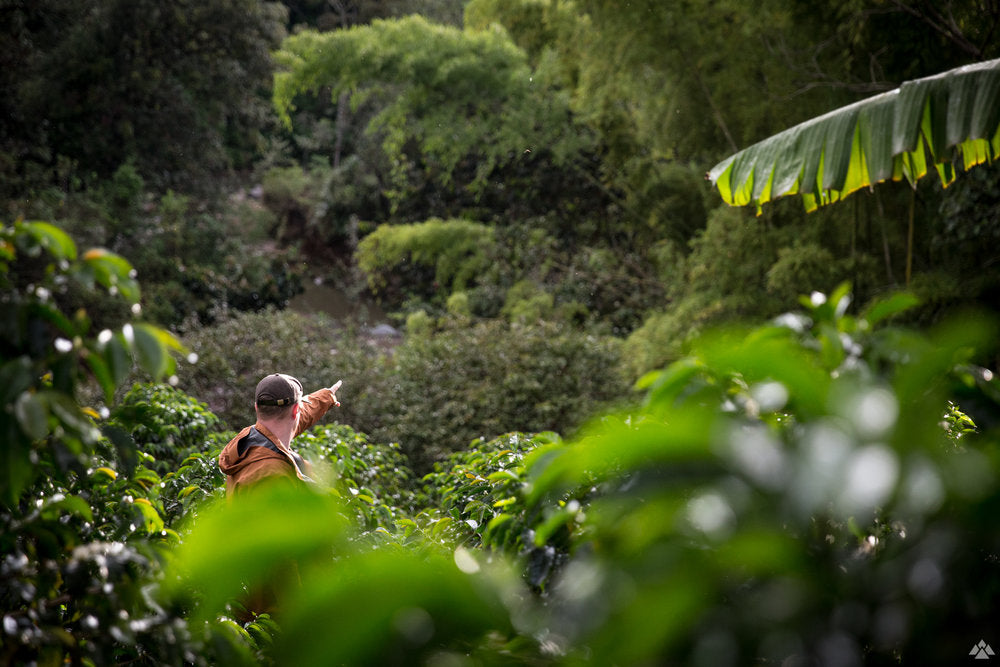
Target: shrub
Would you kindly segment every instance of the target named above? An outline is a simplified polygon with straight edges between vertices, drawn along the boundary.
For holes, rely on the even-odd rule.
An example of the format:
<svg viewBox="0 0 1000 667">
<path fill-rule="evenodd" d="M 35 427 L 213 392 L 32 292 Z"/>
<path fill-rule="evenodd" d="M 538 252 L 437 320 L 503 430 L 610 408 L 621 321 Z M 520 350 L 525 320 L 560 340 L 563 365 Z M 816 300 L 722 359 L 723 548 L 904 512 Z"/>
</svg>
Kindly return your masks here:
<svg viewBox="0 0 1000 667">
<path fill-rule="evenodd" d="M 77 392 L 93 379 L 109 404 L 134 361 L 155 380 L 174 371 L 175 362 L 170 353 L 184 350 L 169 333 L 147 324 L 126 321 L 95 334 L 86 312 L 67 301 L 73 282 L 84 292 L 100 289 L 135 306 L 140 296 L 131 265 L 122 257 L 97 249 L 79 255 L 72 239 L 54 225 L 20 222 L 0 228 L 0 277 L 3 332 L 0 354 L 3 408 L 0 412 L 0 429 L 4 434 L 4 462 L 0 485 L 0 553 L 4 554 L 0 585 L 0 605 L 4 610 L 3 660 L 15 664 L 110 664 L 145 661 L 210 663 L 223 644 L 239 650 L 206 625 L 206 633 L 194 632 L 176 610 L 166 610 L 155 601 L 166 546 L 177 540 L 164 521 L 160 476 L 149 467 L 153 457 L 137 451 L 127 434 L 104 423 L 110 441 L 103 438 L 97 421 L 106 409 L 83 408 L 76 400 Z"/>
<path fill-rule="evenodd" d="M 409 337 L 389 353 L 350 329 L 336 328 L 325 318 L 312 318 L 290 312 L 240 315 L 218 326 L 201 329 L 185 337 L 185 342 L 199 354 L 199 363 L 178 370 L 179 385 L 188 394 L 201 397 L 228 428 L 236 429 L 252 420 L 252 390 L 261 377 L 273 371 L 287 372 L 299 378 L 309 392 L 343 378 L 342 406 L 331 411 L 327 419 L 351 425 L 379 442 L 399 442 L 417 473 L 428 472 L 433 461 L 481 437 L 491 438 L 511 430 L 568 432 L 592 412 L 623 396 L 626 386 L 618 372 L 619 352 L 616 340 L 595 337 L 556 324 L 512 325 L 498 320 Z"/>
<path fill-rule="evenodd" d="M 378 409 L 377 399 L 369 398 L 381 391 L 382 374 L 381 350 L 351 329 L 336 325 L 325 316 L 309 317 L 290 311 L 265 310 L 259 313 L 240 313 L 216 325 L 195 329 L 185 335 L 184 340 L 199 356 L 199 364 L 179 369 L 177 385 L 190 395 L 200 397 L 221 420 L 224 427 L 236 430 L 253 421 L 253 389 L 262 377 L 273 372 L 290 373 L 301 381 L 307 393 L 332 384 L 339 379 L 345 381 L 340 393 L 342 407 L 332 410 L 328 418 L 357 425 L 364 430 L 362 417 Z"/>
<path fill-rule="evenodd" d="M 528 516 L 523 502 L 524 456 L 541 445 L 559 441 L 559 436 L 552 432 L 531 435 L 513 432 L 488 441 L 481 439 L 470 444 L 469 449 L 457 452 L 434 464 L 434 470 L 422 478 L 419 505 L 423 508 L 416 520 L 431 526 L 430 534 L 454 547 L 459 544 L 470 547 L 481 547 L 514 558 L 534 549 L 533 536 L 534 516 Z M 532 585 L 540 585 L 542 580 L 532 579 Z"/>
<path fill-rule="evenodd" d="M 549 585 L 547 628 L 559 627 L 567 659 L 633 663 L 718 663 L 805 661 L 856 664 L 864 662 L 955 661 L 990 627 L 998 544 L 987 527 L 1000 497 L 993 469 L 997 456 L 995 437 L 980 438 L 970 432 L 970 420 L 945 397 L 974 397 L 984 416 L 996 417 L 998 391 L 992 374 L 974 365 L 993 346 L 995 325 L 983 317 L 962 320 L 926 336 L 900 328 L 875 326 L 914 301 L 905 294 L 873 305 L 857 318 L 845 314 L 849 298 L 841 289 L 828 299 L 819 294 L 807 301 L 808 311 L 753 330 L 717 332 L 693 340 L 691 355 L 642 380 L 647 393 L 642 405 L 596 423 L 574 442 L 536 450 L 524 461 L 524 507 L 547 530 L 566 529 L 571 555 Z M 655 627 L 638 621 L 653 617 L 672 619 Z M 850 609 L 875 620 L 862 624 Z"/>
<path fill-rule="evenodd" d="M 412 474 L 398 444 L 392 443 L 386 445 L 374 443 L 365 435 L 340 424 L 317 426 L 295 438 L 295 449 L 313 464 L 320 479 L 334 487 L 353 507 L 358 524 L 364 530 L 371 531 L 381 528 L 395 533 L 397 520 L 413 508 Z"/>
<path fill-rule="evenodd" d="M 499 321 L 488 321 L 461 328 L 445 329 L 429 336 L 407 338 L 395 351 L 387 368 L 386 385 L 373 389 L 370 421 L 357 424 L 379 441 L 399 441 L 417 473 L 428 472 L 433 462 L 481 437 L 490 439 L 511 430 L 530 432 L 548 431 L 569 432 L 592 413 L 621 398 L 627 387 L 617 371 L 619 350 L 616 340 L 593 337 L 552 323 L 514 325 Z"/>
<path fill-rule="evenodd" d="M 552 314 L 554 301 L 552 296 L 541 289 L 533 281 L 525 280 L 517 283 L 508 290 L 505 303 L 501 313 L 512 322 L 531 323 L 549 318 Z"/>
<path fill-rule="evenodd" d="M 458 290 L 471 285 L 477 275 L 487 268 L 489 252 L 494 241 L 492 229 L 468 220 L 443 220 L 435 218 L 422 223 L 402 225 L 381 225 L 359 243 L 357 251 L 358 266 L 365 274 L 372 291 L 384 293 L 390 286 L 390 276 L 395 288 L 400 280 L 406 281 L 406 291 L 417 291 L 424 294 L 435 294 L 440 288 L 447 291 Z M 411 267 L 422 267 L 425 272 L 418 281 L 407 280 L 414 277 Z"/>
<path fill-rule="evenodd" d="M 219 419 L 208 410 L 205 404 L 168 385 L 156 384 L 137 384 L 132 387 L 112 412 L 113 423 L 130 426 L 129 430 L 136 447 L 141 451 L 149 453 L 155 460 L 154 468 L 161 474 L 175 469 L 191 454 L 204 452 L 208 446 L 211 432 L 218 425 Z"/>
</svg>

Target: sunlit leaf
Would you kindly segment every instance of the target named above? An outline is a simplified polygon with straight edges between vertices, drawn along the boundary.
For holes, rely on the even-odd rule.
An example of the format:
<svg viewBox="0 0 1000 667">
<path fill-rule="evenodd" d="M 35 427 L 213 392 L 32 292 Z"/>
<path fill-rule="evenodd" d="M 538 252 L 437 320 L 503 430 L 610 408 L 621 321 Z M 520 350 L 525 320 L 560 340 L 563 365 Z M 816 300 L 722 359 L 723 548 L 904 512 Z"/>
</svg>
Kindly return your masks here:
<svg viewBox="0 0 1000 667">
<path fill-rule="evenodd" d="M 56 259 L 61 260 L 74 261 L 77 256 L 76 244 L 64 231 L 49 223 L 37 221 L 21 223 L 20 227 L 26 231 Z"/>
<path fill-rule="evenodd" d="M 839 200 L 858 189 L 888 180 L 908 179 L 912 184 L 927 173 L 926 155 L 930 157 L 945 187 L 954 180 L 957 171 L 1000 158 L 1000 58 L 962 67 L 929 77 L 907 82 L 899 88 L 841 108 L 781 132 L 723 160 L 709 171 L 707 176 L 727 204 L 738 206 L 753 204 L 759 209 L 763 204 L 786 195 L 801 193 L 807 210 Z"/>
<path fill-rule="evenodd" d="M 185 498 L 192 493 L 196 491 L 200 490 L 200 487 L 193 485 L 189 485 L 182 490 L 178 495 L 179 498 Z"/>
<path fill-rule="evenodd" d="M 147 498 L 135 498 L 132 505 L 138 510 L 142 520 L 144 529 L 147 534 L 154 534 L 160 532 L 164 527 L 163 519 Z"/>
<path fill-rule="evenodd" d="M 715 426 L 715 414 L 694 405 L 687 409 L 674 411 L 664 420 L 643 420 L 633 423 L 617 418 L 609 418 L 591 427 L 590 431 L 575 444 L 546 451 L 545 456 L 526 459 L 525 463 L 528 474 L 532 481 L 527 497 L 529 503 L 536 502 L 545 495 L 559 493 L 582 484 L 588 480 L 618 474 L 622 471 L 654 464 L 680 464 L 707 459 L 710 454 L 710 436 Z"/>
<path fill-rule="evenodd" d="M 353 555 L 339 566 L 319 566 L 303 574 L 303 585 L 287 603 L 287 611 L 277 619 L 283 629 L 275 649 L 287 665 L 346 664 L 426 664 L 428 657 L 451 647 L 458 650 L 481 640 L 489 631 L 503 633 L 509 626 L 508 614 L 493 590 L 460 571 L 451 558 L 425 557 L 413 552 L 375 551 Z"/>
<path fill-rule="evenodd" d="M 717 334 L 703 336 L 696 346 L 697 354 L 703 361 L 717 372 L 738 373 L 749 383 L 764 381 L 777 381 L 785 386 L 796 403 L 809 413 L 821 413 L 825 408 L 830 379 L 827 371 L 821 367 L 807 349 L 799 345 L 789 330 L 782 327 L 770 326 L 759 328 L 746 335 Z"/>
<path fill-rule="evenodd" d="M 919 303 L 919 299 L 911 293 L 907 292 L 895 292 L 889 298 L 877 300 L 873 303 L 862 313 L 861 317 L 871 325 L 875 325 L 892 316 L 915 306 Z"/>
<path fill-rule="evenodd" d="M 138 302 L 140 295 L 139 287 L 134 275 L 134 270 L 131 264 L 121 256 L 101 248 L 87 250 L 82 256 L 84 272 L 81 277 L 86 281 L 93 280 L 111 291 L 115 291 L 128 301 L 133 303 Z"/>
<path fill-rule="evenodd" d="M 94 470 L 91 477 L 96 481 L 105 483 L 115 481 L 117 478 L 117 472 L 107 467 L 102 466 Z"/>
<path fill-rule="evenodd" d="M 336 546 L 345 544 L 347 521 L 342 504 L 335 498 L 279 484 L 265 486 L 241 496 L 236 502 L 214 506 L 200 513 L 198 522 L 177 553 L 176 567 L 182 578 L 177 594 L 189 586 L 200 592 L 203 602 L 200 608 L 206 615 L 220 610 L 225 602 L 240 595 L 244 582 L 253 589 L 274 577 L 286 578 L 288 561 L 305 562 L 314 558 L 332 558 Z"/>
<path fill-rule="evenodd" d="M 88 521 L 94 521 L 93 512 L 88 502 L 79 496 L 73 495 L 62 496 L 61 494 L 56 496 L 52 496 L 46 499 L 42 506 L 41 511 L 43 518 L 50 519 L 56 519 L 64 513 L 74 514 Z"/>
</svg>

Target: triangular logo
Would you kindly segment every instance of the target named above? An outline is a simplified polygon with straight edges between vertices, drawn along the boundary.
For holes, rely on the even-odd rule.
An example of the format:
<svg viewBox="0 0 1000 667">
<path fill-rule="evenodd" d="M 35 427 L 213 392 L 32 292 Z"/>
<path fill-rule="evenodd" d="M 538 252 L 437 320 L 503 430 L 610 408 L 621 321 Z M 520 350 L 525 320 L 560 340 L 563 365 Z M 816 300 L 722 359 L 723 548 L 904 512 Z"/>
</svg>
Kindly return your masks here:
<svg viewBox="0 0 1000 667">
<path fill-rule="evenodd" d="M 973 656 L 977 659 L 981 659 L 985 660 L 995 655 L 995 654 L 991 646 L 981 639 L 972 649 L 969 654 Z"/>
</svg>

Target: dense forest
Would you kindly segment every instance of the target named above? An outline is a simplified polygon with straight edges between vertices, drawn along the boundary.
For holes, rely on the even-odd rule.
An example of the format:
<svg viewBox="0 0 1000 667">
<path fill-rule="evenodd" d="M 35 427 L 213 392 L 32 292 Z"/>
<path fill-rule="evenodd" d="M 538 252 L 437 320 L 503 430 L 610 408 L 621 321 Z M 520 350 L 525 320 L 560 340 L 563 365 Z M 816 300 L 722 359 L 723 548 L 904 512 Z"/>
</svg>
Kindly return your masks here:
<svg viewBox="0 0 1000 667">
<path fill-rule="evenodd" d="M 708 0 L 0 0 L 0 220 L 2 459 L 0 478 L 0 663 L 9 664 L 833 665 L 958 663 L 998 652 L 1000 388 L 995 378 L 1000 302 L 1000 9 L 995 2 Z M 275 370 L 297 376 L 309 392 L 343 378 L 342 405 L 293 444 L 316 467 L 321 483 L 227 503 L 216 457 L 236 431 L 253 421 L 252 387 Z M 275 615 L 246 612 L 240 592 L 268 580 L 282 591 Z"/>
</svg>

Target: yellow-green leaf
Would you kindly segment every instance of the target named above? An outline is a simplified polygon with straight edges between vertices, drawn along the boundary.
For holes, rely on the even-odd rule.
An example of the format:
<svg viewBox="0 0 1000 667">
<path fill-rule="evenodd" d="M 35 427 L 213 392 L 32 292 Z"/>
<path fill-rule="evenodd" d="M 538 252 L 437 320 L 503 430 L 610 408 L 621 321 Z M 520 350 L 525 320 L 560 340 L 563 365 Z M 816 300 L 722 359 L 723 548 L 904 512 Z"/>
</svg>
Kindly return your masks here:
<svg viewBox="0 0 1000 667">
<path fill-rule="evenodd" d="M 731 156 L 714 166 L 707 175 L 725 202 L 736 207 L 753 203 L 759 211 L 763 204 L 786 195 L 801 194 L 807 211 L 838 200 L 857 190 L 884 181 L 906 179 L 912 183 L 928 173 L 928 155 L 946 187 L 954 180 L 957 171 L 1000 158 L 1000 58 L 954 69 L 933 76 L 904 83 L 900 88 L 848 105 L 785 130 Z"/>
</svg>

